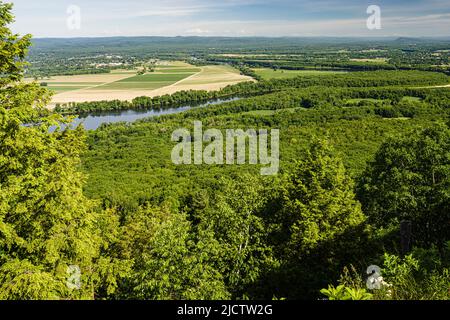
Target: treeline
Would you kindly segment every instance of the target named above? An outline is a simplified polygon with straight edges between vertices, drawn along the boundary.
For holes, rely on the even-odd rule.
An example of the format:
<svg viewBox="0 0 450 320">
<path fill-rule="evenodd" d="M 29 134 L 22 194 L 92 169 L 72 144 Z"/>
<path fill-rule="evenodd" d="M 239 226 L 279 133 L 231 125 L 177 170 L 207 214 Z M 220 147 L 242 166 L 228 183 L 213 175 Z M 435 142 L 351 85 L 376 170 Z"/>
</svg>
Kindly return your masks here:
<svg viewBox="0 0 450 320">
<path fill-rule="evenodd" d="M 356 51 L 330 52 L 325 51 L 321 53 L 315 52 L 301 52 L 301 54 L 284 55 L 278 56 L 274 53 L 265 58 L 255 56 L 243 57 L 232 57 L 212 56 L 208 57 L 208 61 L 215 63 L 226 63 L 238 65 L 245 65 L 251 68 L 266 68 L 288 70 L 334 70 L 359 71 L 396 70 L 412 70 L 436 72 L 448 72 L 448 55 L 435 56 L 433 51 L 414 51 L 387 49 L 386 50 L 376 51 L 372 53 Z M 381 58 L 385 61 L 376 61 L 371 59 Z M 364 61 L 356 61 L 360 59 Z"/>
<path fill-rule="evenodd" d="M 92 112 L 111 111 L 116 111 L 132 109 L 137 110 L 141 109 L 150 110 L 159 110 L 184 106 L 188 104 L 193 106 L 213 100 L 224 99 L 239 94 L 238 90 L 223 89 L 219 91 L 192 90 L 186 91 L 180 91 L 170 95 L 169 94 L 161 96 L 151 97 L 143 96 L 135 98 L 131 101 L 116 100 L 108 101 L 85 102 L 79 103 L 71 103 L 63 105 L 59 104 L 56 105 L 55 111 L 62 114 L 83 114 Z"/>
<path fill-rule="evenodd" d="M 355 72 L 358 71 L 397 70 L 417 70 L 413 67 L 405 68 L 397 68 L 396 66 L 388 64 L 363 62 L 354 62 L 348 61 L 344 62 L 336 61 L 321 61 L 319 58 L 309 62 L 304 60 L 300 61 L 277 61 L 276 59 L 268 61 L 262 60 L 237 59 L 223 58 L 211 58 L 207 61 L 218 63 L 229 63 L 239 65 L 245 65 L 249 68 L 265 68 L 287 70 L 324 70 L 322 71 L 330 70 L 351 71 Z"/>
<path fill-rule="evenodd" d="M 263 81 L 263 78 L 259 75 L 251 68 L 245 65 L 241 64 L 233 64 L 233 66 L 239 70 L 240 70 L 241 74 L 244 75 L 251 77 L 256 80 L 259 81 Z"/>
</svg>

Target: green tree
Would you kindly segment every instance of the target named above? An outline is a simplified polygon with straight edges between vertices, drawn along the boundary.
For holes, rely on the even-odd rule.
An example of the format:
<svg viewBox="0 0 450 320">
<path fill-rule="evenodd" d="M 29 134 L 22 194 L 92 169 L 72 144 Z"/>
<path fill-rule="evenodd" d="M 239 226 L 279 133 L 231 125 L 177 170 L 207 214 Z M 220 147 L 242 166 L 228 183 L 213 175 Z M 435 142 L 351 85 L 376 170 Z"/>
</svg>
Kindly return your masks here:
<svg viewBox="0 0 450 320">
<path fill-rule="evenodd" d="M 212 257 L 218 255 L 219 247 L 210 234 L 205 232 L 196 234 L 192 231 L 192 226 L 184 214 L 170 212 L 167 208 L 142 208 L 127 216 L 121 232 L 121 240 L 117 243 L 122 260 L 134 260 L 133 270 L 121 290 L 120 297 L 125 298 L 168 300 L 195 300 L 228 299 L 230 295 L 226 289 L 221 274 L 214 268 Z"/>
<path fill-rule="evenodd" d="M 370 163 L 359 187 L 359 197 L 370 220 L 376 227 L 399 226 L 401 220 L 412 220 L 413 226 L 414 245 L 428 247 L 434 243 L 442 248 L 450 233 L 450 130 L 445 124 L 438 124 L 432 127 L 415 131 L 405 136 L 391 138 L 382 145 L 376 155 L 374 161 Z"/>
<path fill-rule="evenodd" d="M 220 254 L 216 261 L 217 267 L 224 276 L 227 286 L 235 297 L 241 298 L 254 283 L 258 280 L 260 276 L 274 265 L 271 248 L 267 241 L 268 230 L 263 215 L 265 207 L 272 190 L 260 178 L 247 174 L 231 179 L 222 179 L 216 192 L 213 196 L 213 204 L 201 216 L 196 218 L 200 221 L 198 229 L 212 232 L 220 247 Z"/>
<path fill-rule="evenodd" d="M 98 281 L 102 278 L 102 273 L 96 266 L 107 262 L 99 257 L 103 244 L 102 235 L 98 223 L 105 216 L 95 213 L 92 203 L 83 196 L 82 190 L 83 176 L 77 171 L 80 165 L 80 154 L 84 148 L 84 134 L 82 129 L 49 132 L 51 126 L 64 120 L 55 115 L 49 116 L 44 107 L 49 102 L 49 93 L 36 83 L 26 84 L 22 83 L 24 61 L 30 42 L 30 36 L 20 37 L 11 33 L 8 26 L 13 20 L 11 5 L 0 2 L 0 198 L 0 299 L 49 299 L 72 298 L 94 298 L 94 291 Z M 72 290 L 65 284 L 68 277 L 67 269 L 71 265 L 79 266 L 81 273 L 81 290 Z"/>
<path fill-rule="evenodd" d="M 326 140 L 317 140 L 300 160 L 296 164 L 291 174 L 289 174 L 283 187 L 282 197 L 283 205 L 282 211 L 284 223 L 289 235 L 288 247 L 301 254 L 307 253 L 321 243 L 327 242 L 342 234 L 351 228 L 361 225 L 365 220 L 359 203 L 355 198 L 353 181 L 346 172 L 342 161 L 335 153 Z"/>
<path fill-rule="evenodd" d="M 282 208 L 279 214 L 281 239 L 278 250 L 283 264 L 282 269 L 284 285 L 288 288 L 288 298 L 304 298 L 308 296 L 316 296 L 318 291 L 327 283 L 325 279 L 331 279 L 338 274 L 344 266 L 357 261 L 362 255 L 361 249 L 366 238 L 365 227 L 365 217 L 362 212 L 359 202 L 355 199 L 354 184 L 345 169 L 341 159 L 337 156 L 327 141 L 316 139 L 296 163 L 294 169 L 286 177 L 282 186 Z"/>
</svg>

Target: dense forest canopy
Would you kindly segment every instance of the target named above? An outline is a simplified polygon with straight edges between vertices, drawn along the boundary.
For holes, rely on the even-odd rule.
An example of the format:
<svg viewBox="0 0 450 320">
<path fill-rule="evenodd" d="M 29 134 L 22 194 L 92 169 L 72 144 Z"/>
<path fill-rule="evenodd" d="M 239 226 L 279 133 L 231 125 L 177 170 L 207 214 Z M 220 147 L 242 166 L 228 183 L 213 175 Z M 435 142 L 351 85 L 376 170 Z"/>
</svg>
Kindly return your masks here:
<svg viewBox="0 0 450 320">
<path fill-rule="evenodd" d="M 13 20 L 11 5 L 0 3 L 0 299 L 218 299 L 406 299 L 450 299 L 450 94 L 448 72 L 449 40 L 385 39 L 370 43 L 346 39 L 290 39 L 166 38 L 35 40 L 30 57 L 31 36 L 16 36 L 8 29 Z M 156 98 L 140 97 L 131 102 L 112 101 L 72 104 L 50 111 L 46 109 L 51 94 L 37 82 L 24 82 L 24 76 L 83 72 L 109 72 L 73 62 L 73 56 L 106 54 L 98 48 L 104 45 L 105 52 L 127 60 L 131 68 L 151 57 L 232 64 L 245 73 L 261 66 L 277 69 L 314 68 L 346 69 L 349 73 L 333 75 L 312 75 L 242 83 L 216 91 L 185 91 Z M 176 166 L 171 162 L 172 132 L 180 128 L 192 128 L 194 121 L 202 121 L 205 128 L 280 129 L 280 175 L 261 177 L 258 165 L 231 166 L 223 165 Z M 171 115 L 150 118 L 133 123 L 108 124 L 94 131 L 64 126 L 71 120 L 60 115 L 129 109 L 158 109 L 238 95 L 243 99 Z M 383 281 L 377 289 L 366 287 L 367 266 L 380 265 Z M 386 65 L 374 68 L 373 64 L 349 60 L 369 58 L 388 58 Z M 264 51 L 268 58 L 256 60 L 252 56 Z M 421 65 L 417 64 L 419 57 L 431 58 Z M 411 234 L 404 235 L 404 225 L 410 226 Z M 293 56 L 280 64 L 280 57 Z M 403 51 L 414 43 L 414 51 Z M 370 47 L 381 51 L 376 57 Z M 441 49 L 448 53 L 432 55 Z M 72 283 L 74 273 L 81 277 Z M 345 48 L 347 53 L 335 53 Z"/>
</svg>

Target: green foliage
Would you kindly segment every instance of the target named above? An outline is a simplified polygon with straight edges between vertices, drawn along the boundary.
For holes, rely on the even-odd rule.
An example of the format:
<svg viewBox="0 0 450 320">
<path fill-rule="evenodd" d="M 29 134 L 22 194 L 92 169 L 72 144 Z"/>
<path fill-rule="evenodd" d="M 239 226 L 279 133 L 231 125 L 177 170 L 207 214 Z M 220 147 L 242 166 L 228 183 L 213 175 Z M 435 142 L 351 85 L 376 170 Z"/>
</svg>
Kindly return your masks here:
<svg viewBox="0 0 450 320">
<path fill-rule="evenodd" d="M 360 185 L 360 199 L 364 205 L 365 211 L 376 226 L 386 226 L 390 224 L 397 224 L 404 219 L 413 221 L 413 232 L 416 245 L 423 245 L 428 246 L 434 244 L 442 246 L 450 232 L 450 226 L 448 222 L 450 218 L 450 213 L 448 209 L 450 205 L 450 130 L 446 125 L 438 124 L 433 127 L 415 131 L 406 136 L 392 138 L 383 144 L 370 165 Z"/>
<path fill-rule="evenodd" d="M 365 219 L 360 206 L 353 192 L 353 182 L 346 172 L 342 161 L 335 153 L 326 140 L 316 140 L 303 154 L 289 174 L 285 178 L 281 188 L 281 210 L 277 215 L 280 225 L 277 231 L 277 252 L 283 264 L 280 273 L 290 291 L 282 294 L 290 298 L 299 298 L 307 296 L 312 296 L 328 281 L 332 280 L 347 262 L 358 260 L 362 254 L 360 250 L 364 245 L 366 236 L 364 223 Z"/>
<path fill-rule="evenodd" d="M 15 21 L 11 12 L 12 4 L 8 4 L 0 3 L 0 66 L 0 88 L 3 88 L 7 85 L 19 81 L 22 77 L 22 72 L 25 65 L 25 59 L 30 42 L 31 36 L 27 35 L 21 38 L 17 35 L 13 34 L 8 28 L 8 25 Z"/>
<path fill-rule="evenodd" d="M 246 288 L 256 281 L 260 275 L 275 263 L 271 256 L 271 249 L 266 242 L 267 226 L 262 217 L 262 213 L 268 200 L 270 193 L 267 183 L 251 175 L 245 174 L 232 180 L 224 178 L 219 184 L 220 191 L 213 196 L 213 204 L 196 217 L 199 221 L 198 229 L 212 232 L 219 245 L 221 253 L 218 263 L 218 268 L 225 277 L 226 284 L 236 297 L 243 294 Z"/>
<path fill-rule="evenodd" d="M 446 300 L 450 299 L 449 289 L 450 285 L 448 252 L 446 252 L 446 258 L 441 256 L 435 248 L 427 249 L 415 248 L 411 254 L 404 257 L 403 258 L 393 254 L 385 253 L 382 258 L 383 262 L 381 270 L 381 289 L 375 290 L 371 290 L 372 299 L 377 300 Z M 348 273 L 348 269 L 345 269 L 340 281 L 339 291 L 332 286 L 327 290 L 320 291 L 331 299 L 338 299 L 343 296 L 345 289 L 350 288 L 356 292 L 366 291 L 362 287 L 366 285 L 360 274 L 354 268 L 352 274 Z"/>
<path fill-rule="evenodd" d="M 229 297 L 255 297 L 269 299 L 274 296 L 293 298 L 317 298 L 319 290 L 336 279 L 344 266 L 353 263 L 359 268 L 367 267 L 371 259 L 383 252 L 383 245 L 391 246 L 391 240 L 371 234 L 354 194 L 350 175 L 357 176 L 363 169 L 367 160 L 371 159 L 387 136 L 430 125 L 447 114 L 444 107 L 428 103 L 438 95 L 441 102 L 449 97 L 444 89 L 411 89 L 401 88 L 364 88 L 350 89 L 322 88 L 294 89 L 173 115 L 150 119 L 131 125 L 109 125 L 89 134 L 89 150 L 84 157 L 84 169 L 91 175 L 85 190 L 92 197 L 101 199 L 105 207 L 116 206 L 124 216 L 130 215 L 147 203 L 158 205 L 167 201 L 173 211 L 186 211 L 192 226 L 189 232 L 196 239 L 200 232 L 207 232 L 212 247 L 221 248 L 221 254 L 211 254 L 209 264 L 220 274 Z M 190 126 L 193 119 L 202 120 L 206 127 L 223 128 L 283 128 L 281 139 L 281 167 L 286 177 L 282 182 L 254 179 L 258 167 L 244 166 L 207 166 L 175 167 L 170 162 L 170 133 L 177 128 Z M 421 102 L 414 102 L 414 117 L 408 120 L 400 119 L 384 120 L 375 114 L 376 105 L 364 104 L 341 109 L 340 104 L 349 99 L 376 99 L 392 101 L 405 96 L 420 97 Z M 336 158 L 336 153 L 320 143 L 305 150 L 312 135 L 327 135 L 344 159 Z M 404 117 L 411 111 L 405 102 L 401 102 L 395 106 Z M 267 114 L 244 114 L 252 110 L 274 110 Z M 244 239 L 249 239 L 249 244 L 242 251 L 237 250 Z M 255 233 L 250 236 L 241 226 L 250 226 Z M 313 102 L 308 110 L 299 108 L 306 101 Z M 244 173 L 248 173 L 244 180 L 237 178 Z M 297 176 L 300 184 L 289 178 Z M 218 183 L 222 176 L 229 178 Z M 349 170 L 343 170 L 343 162 Z M 122 287 L 121 294 L 128 291 Z M 300 158 L 300 164 L 293 163 Z"/>
<path fill-rule="evenodd" d="M 172 213 L 166 208 L 150 208 L 142 209 L 127 217 L 121 231 L 122 235 L 119 245 L 121 258 L 134 260 L 133 269 L 127 278 L 122 297 L 140 299 L 227 299 L 229 296 L 220 273 L 214 267 L 212 260 L 221 250 L 208 232 L 200 233 L 196 238 L 192 232 L 192 227 L 184 215 L 177 213 Z"/>
<path fill-rule="evenodd" d="M 372 300 L 372 294 L 368 293 L 365 289 L 357 289 L 346 287 L 342 285 L 337 286 L 336 288 L 330 285 L 327 289 L 322 289 L 320 292 L 324 295 L 330 300 Z"/>
<path fill-rule="evenodd" d="M 26 260 L 10 260 L 2 265 L 0 269 L 0 300 L 40 300 L 44 299 L 49 300 L 53 300 L 58 299 L 62 296 L 67 294 L 64 279 L 57 279 L 52 273 L 46 272 L 42 266 L 36 266 Z"/>
<path fill-rule="evenodd" d="M 288 178 L 283 188 L 283 218 L 290 235 L 289 251 L 294 252 L 307 253 L 319 244 L 329 241 L 349 229 L 361 225 L 365 219 L 358 202 L 354 198 L 352 179 L 347 175 L 342 161 L 336 157 L 333 151 L 327 142 L 323 140 L 313 141 L 311 148 L 296 164 L 294 171 Z"/>
<path fill-rule="evenodd" d="M 55 115 L 49 116 L 42 108 L 48 100 L 48 93 L 36 84 L 21 84 L 26 49 L 29 44 L 29 36 L 20 39 L 9 31 L 7 25 L 12 22 L 11 5 L 0 3 L 0 36 L 1 40 L 0 61 L 0 70 L 4 75 L 0 81 L 0 277 L 0 299 L 41 299 L 94 298 L 95 280 L 100 272 L 95 266 L 103 245 L 102 231 L 97 224 L 105 217 L 94 211 L 94 203 L 86 198 L 82 193 L 83 176 L 77 171 L 80 167 L 80 155 L 84 148 L 84 133 L 81 129 L 60 131 L 50 134 L 48 129 L 62 119 Z M 82 285 L 81 290 L 71 290 L 66 286 L 67 268 L 71 265 L 76 265 L 81 269 Z M 28 123 L 36 123 L 33 127 Z"/>
<path fill-rule="evenodd" d="M 450 299 L 450 272 L 447 261 L 447 267 L 442 266 L 436 266 L 429 268 L 423 264 L 423 258 L 413 252 L 412 254 L 402 258 L 394 255 L 384 254 L 384 264 L 382 270 L 383 279 L 387 284 L 380 292 L 376 292 L 376 297 L 381 299 L 404 300 L 446 300 Z M 428 254 L 433 254 L 436 258 L 436 253 L 432 250 L 427 250 Z"/>
</svg>

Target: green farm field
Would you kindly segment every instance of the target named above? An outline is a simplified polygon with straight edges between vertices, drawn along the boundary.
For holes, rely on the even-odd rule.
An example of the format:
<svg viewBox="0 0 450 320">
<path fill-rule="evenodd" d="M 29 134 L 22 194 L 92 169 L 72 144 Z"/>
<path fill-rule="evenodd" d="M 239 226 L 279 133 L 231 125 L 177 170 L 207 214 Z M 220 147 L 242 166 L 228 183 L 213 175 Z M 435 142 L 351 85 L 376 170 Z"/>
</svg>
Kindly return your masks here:
<svg viewBox="0 0 450 320">
<path fill-rule="evenodd" d="M 322 75 L 337 74 L 344 73 L 341 71 L 332 71 L 310 70 L 275 70 L 267 68 L 259 68 L 253 70 L 261 77 L 266 80 L 275 79 L 279 79 L 294 78 L 300 76 L 308 76 L 315 75 L 319 76 Z"/>
</svg>

